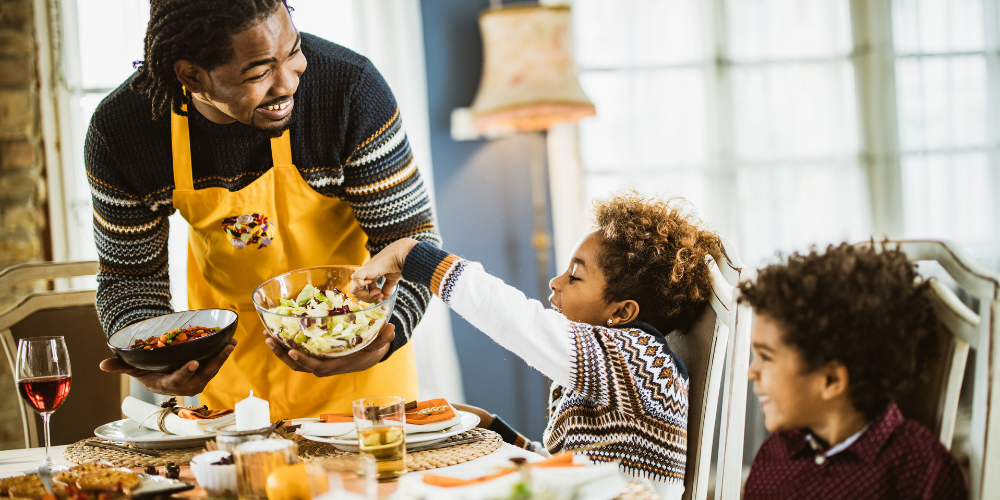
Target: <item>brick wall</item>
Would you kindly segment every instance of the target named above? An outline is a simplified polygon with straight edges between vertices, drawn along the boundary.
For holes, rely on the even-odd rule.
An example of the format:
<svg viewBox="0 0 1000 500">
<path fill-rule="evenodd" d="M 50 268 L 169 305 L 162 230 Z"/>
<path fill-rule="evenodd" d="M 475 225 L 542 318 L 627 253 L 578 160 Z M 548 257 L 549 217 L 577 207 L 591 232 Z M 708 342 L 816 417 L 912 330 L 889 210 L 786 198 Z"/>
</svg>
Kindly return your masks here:
<svg viewBox="0 0 1000 500">
<path fill-rule="evenodd" d="M 33 6 L 32 0 L 0 0 L 0 269 L 21 263 L 45 260 L 46 210 L 44 184 L 45 171 L 41 147 L 38 94 L 39 96 Z M 9 404 L 18 398 L 8 364 L 0 361 L 0 421 L 0 449 L 23 447 L 20 415 L 16 404 Z M 17 290 L 0 290 L 0 312 L 28 292 L 29 284 Z"/>
<path fill-rule="evenodd" d="M 16 264 L 44 260 L 45 203 L 44 198 L 44 163 L 42 158 L 38 106 L 38 82 L 32 6 L 32 0 L 0 0 L 0 269 Z M 21 294 L 17 291 L 0 290 L 0 310 L 9 305 Z"/>
</svg>

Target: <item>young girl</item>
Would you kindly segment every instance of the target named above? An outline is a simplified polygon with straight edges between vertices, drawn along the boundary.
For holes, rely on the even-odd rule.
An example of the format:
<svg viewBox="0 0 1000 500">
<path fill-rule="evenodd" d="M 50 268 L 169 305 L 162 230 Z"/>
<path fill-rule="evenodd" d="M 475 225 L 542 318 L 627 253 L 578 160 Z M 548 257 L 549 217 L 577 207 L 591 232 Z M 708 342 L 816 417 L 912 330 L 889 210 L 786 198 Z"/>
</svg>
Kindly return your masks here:
<svg viewBox="0 0 1000 500">
<path fill-rule="evenodd" d="M 425 285 L 474 326 L 553 380 L 551 415 L 543 438 L 546 449 L 553 453 L 606 443 L 585 451 L 595 461 L 618 461 L 622 470 L 635 477 L 647 478 L 665 498 L 681 498 L 686 463 L 688 399 L 688 376 L 684 365 L 671 351 L 663 334 L 687 329 L 707 303 L 712 281 L 705 255 L 721 258 L 721 245 L 717 235 L 702 229 L 674 203 L 644 197 L 634 192 L 624 192 L 594 203 L 597 230 L 583 237 L 576 246 L 566 272 L 550 281 L 552 310 L 485 272 L 480 264 L 451 255 L 427 243 L 405 238 L 388 246 L 355 273 L 353 287 L 374 301 L 384 298 L 372 281 L 381 274 L 388 278 L 382 288 L 388 291 L 400 277 Z"/>
</svg>

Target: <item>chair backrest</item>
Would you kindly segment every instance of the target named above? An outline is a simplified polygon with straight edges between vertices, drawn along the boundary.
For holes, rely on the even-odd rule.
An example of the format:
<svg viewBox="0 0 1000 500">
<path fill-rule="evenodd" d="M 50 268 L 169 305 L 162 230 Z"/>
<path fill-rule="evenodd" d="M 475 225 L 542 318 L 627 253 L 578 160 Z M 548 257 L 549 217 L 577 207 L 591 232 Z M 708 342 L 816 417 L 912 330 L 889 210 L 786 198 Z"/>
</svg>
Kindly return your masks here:
<svg viewBox="0 0 1000 500">
<path fill-rule="evenodd" d="M 951 448 L 954 435 L 959 399 L 970 347 L 968 339 L 975 338 L 979 325 L 979 316 L 961 302 L 952 290 L 943 285 L 936 278 L 930 278 L 928 297 L 940 321 L 940 328 L 934 332 L 930 344 L 930 348 L 926 354 L 929 358 L 924 381 L 913 386 L 904 394 L 897 397 L 897 403 L 905 416 L 920 423 L 937 435 L 945 447 Z"/>
<path fill-rule="evenodd" d="M 916 387 L 900 399 L 899 404 L 904 415 L 921 423 L 938 435 L 944 445 L 950 448 L 954 434 L 960 392 L 970 349 L 977 351 L 973 384 L 972 419 L 968 444 L 970 464 L 970 499 L 987 498 L 987 492 L 1000 492 L 1000 475 L 985 472 L 1000 470 L 1000 391 L 1000 343 L 997 338 L 1000 309 L 1000 275 L 987 270 L 952 242 L 929 240 L 890 241 L 889 249 L 898 246 L 912 262 L 936 261 L 964 292 L 979 301 L 979 312 L 970 309 L 948 288 L 935 279 L 931 279 L 929 295 L 942 327 L 934 339 L 937 351 L 933 353 L 928 381 Z M 870 246 L 872 242 L 863 242 L 860 246 Z M 875 244 L 880 251 L 882 244 Z"/>
<path fill-rule="evenodd" d="M 736 316 L 735 287 L 738 282 L 742 265 L 728 242 L 723 240 L 725 254 L 718 264 L 713 258 L 708 258 L 713 277 L 713 294 L 708 305 L 689 331 L 670 335 L 666 338 L 671 349 L 686 366 L 689 376 L 689 401 L 687 443 L 687 461 L 684 499 L 704 500 L 707 495 L 719 395 L 721 391 L 723 370 L 730 333 Z"/>
<path fill-rule="evenodd" d="M 97 365 L 111 354 L 106 344 L 106 337 L 95 310 L 95 292 L 91 290 L 78 291 L 40 292 L 29 295 L 15 305 L 0 313 L 0 337 L 11 372 L 15 374 L 17 342 L 23 338 L 48 335 L 61 335 L 65 337 L 72 370 L 72 382 L 70 393 L 65 402 L 52 416 L 50 426 L 52 445 L 70 444 L 93 435 L 94 429 L 101 425 L 121 418 L 120 404 L 128 389 L 128 380 L 124 376 L 102 372 Z M 0 272 L 0 289 L 10 287 L 19 282 L 31 280 L 52 279 L 96 274 L 98 267 L 96 262 L 76 262 L 72 263 L 43 263 L 15 266 Z M 26 447 L 36 447 L 42 444 L 42 420 L 24 401 L 18 398 L 20 407 Z"/>
</svg>

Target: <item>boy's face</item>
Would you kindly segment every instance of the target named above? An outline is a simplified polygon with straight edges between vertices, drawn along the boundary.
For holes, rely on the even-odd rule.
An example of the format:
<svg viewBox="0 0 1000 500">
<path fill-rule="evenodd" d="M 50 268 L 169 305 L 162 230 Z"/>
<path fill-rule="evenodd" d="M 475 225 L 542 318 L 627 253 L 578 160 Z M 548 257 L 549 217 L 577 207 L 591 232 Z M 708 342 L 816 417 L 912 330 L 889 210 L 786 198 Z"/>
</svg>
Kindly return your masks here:
<svg viewBox="0 0 1000 500">
<path fill-rule="evenodd" d="M 590 324 L 607 326 L 607 320 L 612 317 L 615 307 L 605 300 L 604 294 L 606 278 L 597 261 L 603 240 L 602 234 L 595 231 L 582 238 L 575 247 L 568 269 L 561 275 L 554 278 L 550 281 L 551 294 L 549 298 L 551 304 L 571 321 Z"/>
<path fill-rule="evenodd" d="M 783 328 L 769 316 L 759 314 L 754 316 L 751 339 L 754 356 L 748 372 L 749 380 L 754 382 L 754 392 L 760 401 L 765 420 L 765 426 L 771 433 L 813 426 L 820 422 L 827 404 L 822 395 L 827 384 L 827 377 L 823 369 L 810 370 L 799 351 L 783 341 Z"/>
</svg>

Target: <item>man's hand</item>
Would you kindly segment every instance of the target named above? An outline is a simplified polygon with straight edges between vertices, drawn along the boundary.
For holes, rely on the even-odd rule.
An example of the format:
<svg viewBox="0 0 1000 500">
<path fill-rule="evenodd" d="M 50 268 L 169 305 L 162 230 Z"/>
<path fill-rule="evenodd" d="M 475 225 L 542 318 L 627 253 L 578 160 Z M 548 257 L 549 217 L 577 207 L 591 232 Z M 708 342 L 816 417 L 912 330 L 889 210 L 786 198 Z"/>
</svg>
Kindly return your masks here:
<svg viewBox="0 0 1000 500">
<path fill-rule="evenodd" d="M 380 302 L 389 296 L 389 291 L 393 290 L 396 284 L 401 278 L 402 267 L 410 251 L 419 242 L 411 238 L 402 238 L 388 245 L 355 272 L 351 277 L 350 292 L 368 302 Z M 380 288 L 375 285 L 377 276 L 385 276 L 385 282 Z"/>
<path fill-rule="evenodd" d="M 106 372 L 126 374 L 134 378 L 147 389 L 154 393 L 172 396 L 193 396 L 202 392 L 206 385 L 218 372 L 223 364 L 233 351 L 237 343 L 236 339 L 231 339 L 228 346 L 224 347 L 222 351 L 202 366 L 196 361 L 191 361 L 170 374 L 161 374 L 135 368 L 124 363 L 117 358 L 110 358 L 103 360 L 100 364 L 100 369 Z"/>
<path fill-rule="evenodd" d="M 283 344 L 273 338 L 266 330 L 263 332 L 266 338 L 265 342 L 272 352 L 290 368 L 296 371 L 312 373 L 318 377 L 322 377 L 363 371 L 377 364 L 389 350 L 391 342 L 394 338 L 394 325 L 387 323 L 381 330 L 377 338 L 364 348 L 359 351 L 341 357 L 326 359 L 319 359 L 310 357 L 296 349 L 286 350 Z"/>
</svg>

